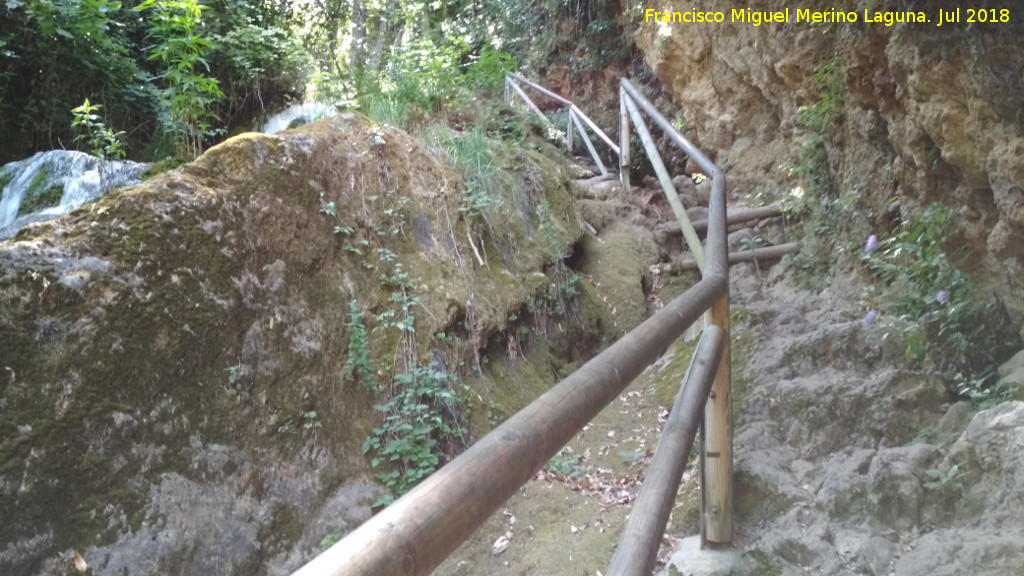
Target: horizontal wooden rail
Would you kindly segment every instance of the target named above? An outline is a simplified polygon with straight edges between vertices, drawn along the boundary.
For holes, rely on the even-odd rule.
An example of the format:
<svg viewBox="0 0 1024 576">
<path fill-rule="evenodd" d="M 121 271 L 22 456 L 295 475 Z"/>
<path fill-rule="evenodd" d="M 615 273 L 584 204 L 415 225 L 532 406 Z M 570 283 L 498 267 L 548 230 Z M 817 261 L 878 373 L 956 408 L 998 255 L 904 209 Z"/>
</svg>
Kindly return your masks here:
<svg viewBox="0 0 1024 576">
<path fill-rule="evenodd" d="M 727 293 L 726 277 L 714 276 L 704 278 L 671 303 L 473 445 L 469 449 L 299 570 L 293 576 L 388 576 L 429 574 L 569 441 L 710 307 Z"/>
<path fill-rule="evenodd" d="M 619 147 L 580 109 L 571 101 L 515 73 L 510 73 L 509 76 L 535 89 L 545 95 L 569 107 L 571 112 L 575 113 L 577 117 L 583 121 L 600 138 L 606 143 L 617 157 L 620 152 Z"/>
<path fill-rule="evenodd" d="M 746 210 L 730 212 L 727 217 L 727 225 L 731 225 L 778 216 L 784 213 L 784 209 L 780 206 L 776 205 Z M 698 234 L 706 232 L 708 228 L 708 220 L 695 220 L 691 223 Z M 681 235 L 682 231 L 678 225 L 667 224 L 663 229 L 665 233 L 669 235 Z"/>
<path fill-rule="evenodd" d="M 795 253 L 799 251 L 801 247 L 800 243 L 796 242 L 772 246 L 757 248 L 729 253 L 728 258 L 729 264 L 733 264 L 757 261 L 764 261 L 777 259 L 787 254 Z M 698 270 L 697 261 L 691 260 L 684 260 L 675 266 L 662 268 L 663 272 L 670 274 L 674 271 L 682 272 Z"/>
<path fill-rule="evenodd" d="M 724 348 L 725 333 L 717 326 L 712 325 L 705 328 L 662 433 L 639 495 L 631 510 L 618 546 L 608 569 L 609 576 L 648 576 L 653 569 L 663 534 L 668 521 L 693 444 L 703 418 L 703 412 Z"/>
</svg>

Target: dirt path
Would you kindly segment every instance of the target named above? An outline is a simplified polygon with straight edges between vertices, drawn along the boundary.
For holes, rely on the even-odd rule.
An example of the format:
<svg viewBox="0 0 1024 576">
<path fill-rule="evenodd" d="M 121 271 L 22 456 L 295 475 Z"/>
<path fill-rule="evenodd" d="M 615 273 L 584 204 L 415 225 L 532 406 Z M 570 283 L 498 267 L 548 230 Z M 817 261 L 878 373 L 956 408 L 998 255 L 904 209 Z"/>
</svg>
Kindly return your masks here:
<svg viewBox="0 0 1024 576">
<path fill-rule="evenodd" d="M 514 575 L 591 576 L 605 571 L 656 444 L 661 425 L 688 364 L 695 343 L 681 340 L 592 421 L 547 468 L 538 473 L 434 573 L 441 576 L 470 575 Z M 679 505 L 685 508 L 691 498 L 684 490 Z"/>
</svg>

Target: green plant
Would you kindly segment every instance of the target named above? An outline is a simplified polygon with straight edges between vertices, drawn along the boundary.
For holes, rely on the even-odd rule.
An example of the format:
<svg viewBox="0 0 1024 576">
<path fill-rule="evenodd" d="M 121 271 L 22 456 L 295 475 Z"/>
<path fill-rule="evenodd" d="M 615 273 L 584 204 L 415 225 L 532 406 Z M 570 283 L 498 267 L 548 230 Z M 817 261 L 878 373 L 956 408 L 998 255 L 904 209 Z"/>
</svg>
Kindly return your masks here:
<svg viewBox="0 0 1024 576">
<path fill-rule="evenodd" d="M 833 268 L 839 254 L 848 253 L 856 249 L 857 242 L 852 240 L 865 225 L 867 217 L 859 204 L 861 197 L 856 187 L 839 193 L 838 189 L 831 171 L 828 150 L 823 139 L 817 135 L 810 135 L 804 142 L 794 163 L 788 165 L 789 174 L 800 179 L 801 185 L 791 189 L 780 200 L 788 217 L 803 219 L 802 246 L 800 252 L 787 259 L 787 265 L 794 270 L 797 281 L 809 290 L 820 291 L 831 282 Z"/>
<path fill-rule="evenodd" d="M 846 93 L 846 87 L 842 69 L 838 61 L 838 57 L 834 57 L 816 69 L 814 75 L 814 82 L 820 93 L 820 99 L 810 106 L 802 109 L 797 119 L 797 124 L 803 127 L 814 130 L 821 134 L 827 134 L 833 129 L 843 113 Z"/>
<path fill-rule="evenodd" d="M 321 551 L 325 551 L 341 540 L 341 535 L 334 533 L 330 533 L 325 535 L 320 542 L 320 547 Z"/>
<path fill-rule="evenodd" d="M 499 91 L 503 85 L 506 75 L 519 67 L 515 58 L 507 52 L 501 52 L 489 46 L 483 49 L 476 61 L 471 64 L 466 73 L 466 80 L 469 85 L 479 90 Z"/>
<path fill-rule="evenodd" d="M 307 431 L 321 428 L 322 424 L 316 411 L 307 411 L 302 413 L 302 428 Z"/>
<path fill-rule="evenodd" d="M 581 465 L 582 459 L 582 455 L 572 453 L 571 448 L 565 447 L 558 452 L 545 466 L 544 469 L 554 473 L 572 478 L 580 477 L 586 473 L 586 469 Z"/>
<path fill-rule="evenodd" d="M 491 428 L 495 428 L 505 421 L 506 415 L 505 408 L 501 403 L 490 401 L 487 406 L 486 418 L 488 423 Z"/>
<path fill-rule="evenodd" d="M 94 114 L 103 106 L 98 104 L 91 104 L 87 97 L 83 104 L 70 110 L 75 115 L 70 127 L 81 132 L 74 141 L 84 141 L 91 150 L 92 154 L 101 159 L 119 160 L 125 158 L 125 150 L 120 139 L 124 132 L 115 132 L 110 128 L 105 126 L 98 114 Z"/>
<path fill-rule="evenodd" d="M 414 287 L 410 278 L 403 268 L 401 262 L 396 262 L 394 253 L 387 249 L 378 249 L 379 260 L 384 263 L 394 263 L 390 273 L 381 273 L 380 278 L 381 284 L 387 288 L 392 288 L 391 301 L 396 307 L 380 313 L 375 317 L 379 325 L 374 328 L 374 332 L 393 328 L 405 333 L 414 333 L 415 315 L 414 308 L 419 305 L 419 298 L 411 294 Z"/>
<path fill-rule="evenodd" d="M 964 366 L 974 351 L 973 341 L 985 329 L 984 318 L 990 307 L 977 299 L 973 285 L 953 263 L 945 248 L 957 230 L 952 210 L 941 203 L 935 203 L 919 217 L 903 221 L 891 235 L 877 242 L 877 248 L 864 255 L 862 259 L 877 281 L 868 288 L 866 295 L 867 306 L 887 314 L 896 321 L 883 323 L 884 338 L 891 337 L 894 332 L 901 334 L 906 341 L 906 358 L 923 364 L 930 355 L 943 369 L 949 370 Z"/>
<path fill-rule="evenodd" d="M 425 367 L 414 366 L 407 372 L 395 376 L 392 396 L 374 408 L 383 415 L 383 423 L 362 443 L 363 454 L 372 453 L 371 465 L 375 468 L 387 468 L 376 476 L 392 491 L 390 495 L 378 499 L 374 506 L 386 505 L 409 490 L 438 467 L 442 453 L 439 443 L 446 440 L 465 440 L 465 433 L 462 426 L 451 417 L 465 406 L 465 398 L 456 391 L 454 379 L 435 362 Z"/>
<path fill-rule="evenodd" d="M 354 233 L 354 229 L 343 225 L 338 215 L 335 202 L 327 202 L 325 196 L 325 190 L 320 190 L 319 194 L 321 206 L 318 213 L 324 214 L 333 219 L 335 224 L 332 233 L 346 236 L 350 236 Z"/>
<path fill-rule="evenodd" d="M 343 325 L 350 330 L 348 349 L 345 368 L 345 381 L 358 382 L 369 392 L 377 392 L 377 385 L 375 379 L 375 367 L 370 356 L 366 327 L 362 320 L 362 315 L 359 311 L 357 300 L 351 300 L 349 306 L 348 321 Z"/>
<path fill-rule="evenodd" d="M 229 367 L 225 370 L 228 374 L 228 384 L 231 385 L 237 382 L 239 378 L 240 374 L 239 373 L 241 366 L 240 364 L 238 364 Z"/>
<path fill-rule="evenodd" d="M 947 487 L 954 488 L 962 492 L 964 488 L 963 481 L 963 477 L 967 474 L 961 471 L 958 464 L 954 464 L 950 469 L 945 472 L 937 469 L 930 469 L 925 471 L 925 475 L 934 480 L 922 483 L 923 487 L 930 490 L 939 490 Z"/>
<path fill-rule="evenodd" d="M 205 76 L 198 68 L 210 70 L 204 55 L 214 45 L 200 34 L 202 12 L 209 8 L 193 0 L 146 0 L 133 9 L 140 12 L 151 8 L 153 12 L 148 21 L 151 26 L 150 35 L 158 41 L 152 48 L 149 60 L 160 60 L 166 68 L 162 78 L 167 81 L 170 98 L 170 113 L 175 122 L 171 130 L 181 134 L 183 152 L 193 158 L 202 152 L 204 136 L 208 135 L 211 129 L 210 120 L 217 118 L 211 109 L 213 104 L 224 96 L 220 89 L 218 80 Z"/>
</svg>

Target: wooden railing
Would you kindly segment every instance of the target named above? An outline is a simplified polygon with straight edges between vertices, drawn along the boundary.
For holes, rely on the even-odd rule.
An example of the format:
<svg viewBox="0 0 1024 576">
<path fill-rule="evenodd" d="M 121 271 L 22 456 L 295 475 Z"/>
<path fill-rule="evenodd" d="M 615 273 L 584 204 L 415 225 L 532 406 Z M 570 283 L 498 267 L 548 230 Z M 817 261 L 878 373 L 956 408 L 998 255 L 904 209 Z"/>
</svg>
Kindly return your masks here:
<svg viewBox="0 0 1024 576">
<path fill-rule="evenodd" d="M 516 74 L 512 73 L 507 76 L 505 82 L 505 100 L 509 101 L 513 92 L 519 96 L 531 111 L 535 112 L 545 122 L 550 124 L 548 118 L 541 110 L 516 83 L 518 81 L 534 89 L 548 97 L 564 105 L 567 112 L 566 141 L 566 147 L 570 153 L 574 153 L 574 134 L 578 134 L 585 144 L 593 162 L 602 175 L 607 175 L 608 171 L 586 131 L 584 125 L 590 127 L 599 138 L 605 142 L 614 155 L 619 156 L 620 148 L 581 110 L 574 103 L 551 91 Z"/>
<path fill-rule="evenodd" d="M 631 118 L 643 140 L 651 140 L 639 112 L 644 111 L 712 180 L 706 246 L 701 246 L 694 231 L 691 246 L 703 277 L 687 291 L 480 440 L 442 468 L 300 569 L 293 576 L 384 576 L 429 574 L 635 379 L 692 325 L 704 315 L 705 327 L 641 489 L 606 574 L 617 576 L 650 574 L 698 426 L 702 421 L 702 542 L 727 546 L 732 541 L 732 445 L 729 319 L 729 280 L 725 178 L 721 171 L 668 122 L 627 80 L 622 80 L 620 146 L 616 146 L 573 103 L 514 74 L 505 85 L 520 95 L 539 114 L 544 115 L 511 80 L 523 82 L 569 107 L 569 134 L 576 128 L 602 173 L 606 171 L 582 125 L 586 124 L 619 155 L 623 181 L 628 186 L 628 137 Z M 661 179 L 660 157 L 651 156 Z M 694 229 L 683 211 L 681 221 Z"/>
</svg>

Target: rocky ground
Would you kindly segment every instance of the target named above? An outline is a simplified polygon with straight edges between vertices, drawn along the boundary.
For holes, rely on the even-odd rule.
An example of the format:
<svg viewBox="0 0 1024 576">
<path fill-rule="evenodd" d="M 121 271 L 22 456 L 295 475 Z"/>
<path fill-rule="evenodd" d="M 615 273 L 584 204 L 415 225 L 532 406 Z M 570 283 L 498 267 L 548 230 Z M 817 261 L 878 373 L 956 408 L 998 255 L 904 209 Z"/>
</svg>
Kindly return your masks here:
<svg viewBox="0 0 1024 576">
<path fill-rule="evenodd" d="M 733 266 L 733 357 L 736 422 L 736 539 L 731 552 L 700 551 L 697 543 L 700 490 L 692 463 L 684 478 L 660 557 L 659 574 L 692 576 L 745 575 L 846 575 L 1017 574 L 1024 571 L 1024 556 L 1018 549 L 1024 526 L 1020 509 L 1024 488 L 1020 447 L 1024 446 L 1024 402 L 1007 402 L 983 411 L 963 402 L 951 403 L 943 380 L 907 366 L 901 351 L 888 350 L 872 327 L 864 327 L 858 311 L 845 303 L 845 287 L 813 295 L 794 286 L 783 265 Z M 682 340 L 640 378 L 442 566 L 436 575 L 512 574 L 591 575 L 604 573 L 658 438 L 659 428 L 692 353 L 693 341 Z M 1008 386 L 1023 375 L 1024 354 L 999 370 Z M 733 232 L 732 240 L 751 235 L 778 236 L 779 226 L 765 223 L 753 229 Z"/>
</svg>

